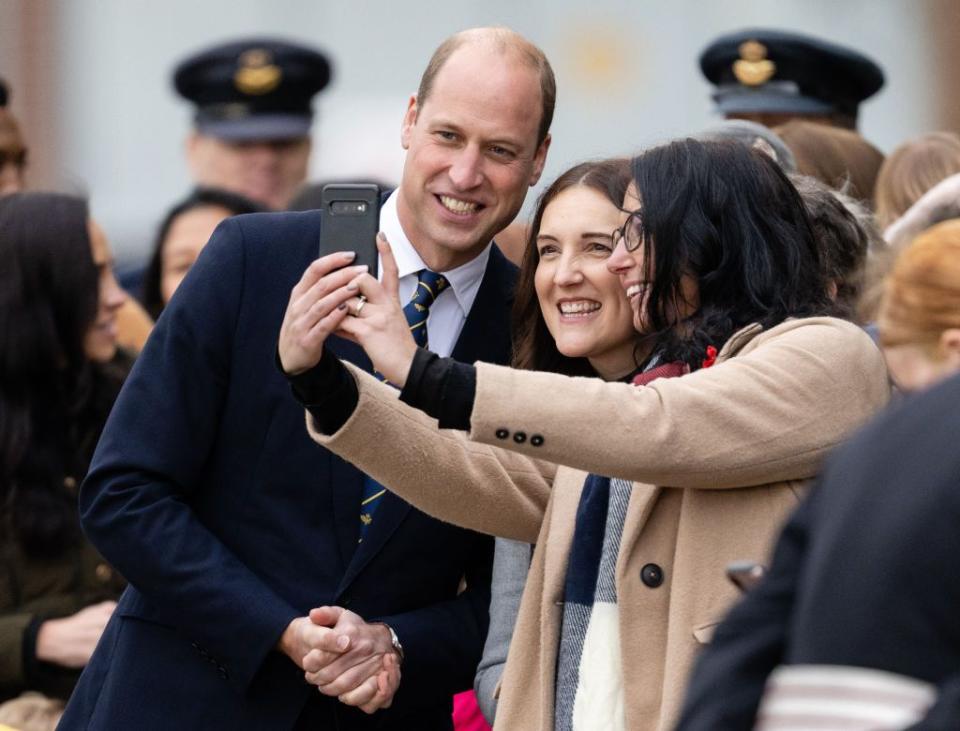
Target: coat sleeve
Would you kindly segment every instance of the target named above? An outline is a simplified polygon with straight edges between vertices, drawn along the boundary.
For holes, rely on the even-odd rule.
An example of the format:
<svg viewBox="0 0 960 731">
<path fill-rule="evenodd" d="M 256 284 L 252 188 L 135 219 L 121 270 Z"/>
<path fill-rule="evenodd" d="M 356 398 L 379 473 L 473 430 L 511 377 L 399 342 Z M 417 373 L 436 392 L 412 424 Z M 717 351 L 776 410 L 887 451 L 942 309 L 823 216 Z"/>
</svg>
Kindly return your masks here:
<svg viewBox="0 0 960 731">
<path fill-rule="evenodd" d="M 239 692 L 245 690 L 286 626 L 298 613 L 237 558 L 192 510 L 191 503 L 202 495 L 205 471 L 217 442 L 230 373 L 245 272 L 243 234 L 238 222 L 229 220 L 220 225 L 163 314 L 126 383 L 107 422 L 80 495 L 81 524 L 94 545 L 159 613 L 158 618 L 201 646 L 217 660 Z"/>
<path fill-rule="evenodd" d="M 312 439 L 353 464 L 425 513 L 454 524 L 484 533 L 529 542 L 536 541 L 545 511 L 556 465 L 493 447 L 470 442 L 462 432 L 439 429 L 435 420 L 400 401 L 396 390 L 348 363 L 348 368 L 358 383 L 359 397 L 356 409 L 341 429 L 333 435 L 325 435 L 316 430 L 308 412 L 307 425 Z"/>
<path fill-rule="evenodd" d="M 25 687 L 24 646 L 24 637 L 34 617 L 31 613 L 10 612 L 0 615 L 0 696 L 5 697 L 13 696 Z"/>
<path fill-rule="evenodd" d="M 682 377 L 656 380 L 644 387 L 477 364 L 477 393 L 471 418 L 471 439 L 586 471 L 654 485 L 708 489 L 751 486 L 814 477 L 828 451 L 887 402 L 889 389 L 883 357 L 864 332 L 852 324 L 829 318 L 790 321 L 758 337 L 737 356 Z"/>
</svg>

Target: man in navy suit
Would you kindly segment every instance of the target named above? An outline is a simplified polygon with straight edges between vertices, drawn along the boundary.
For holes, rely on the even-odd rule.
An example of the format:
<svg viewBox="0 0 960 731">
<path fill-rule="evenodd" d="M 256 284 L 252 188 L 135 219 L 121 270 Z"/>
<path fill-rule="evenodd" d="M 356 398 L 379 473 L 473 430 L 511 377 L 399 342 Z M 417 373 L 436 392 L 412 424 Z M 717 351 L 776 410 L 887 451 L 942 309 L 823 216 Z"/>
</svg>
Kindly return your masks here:
<svg viewBox="0 0 960 731">
<path fill-rule="evenodd" d="M 109 419 L 80 496 L 82 523 L 92 541 L 130 582 L 66 711 L 61 728 L 119 729 L 443 729 L 450 728 L 451 693 L 470 687 L 486 629 L 491 546 L 487 539 L 429 518 L 386 491 L 360 542 L 363 473 L 314 444 L 306 434 L 303 412 L 275 363 L 277 338 L 290 292 L 315 257 L 323 214 L 316 212 L 240 216 L 222 223 L 161 317 Z M 401 185 L 383 204 L 380 218 L 400 265 L 400 288 L 411 292 L 425 269 L 442 274 L 448 286 L 432 301 L 427 322 L 431 346 L 462 360 L 507 361 L 511 350 L 507 324 L 515 272 L 490 239 L 513 218 L 544 167 L 555 93 L 552 72 L 542 52 L 520 36 L 504 29 L 479 29 L 455 35 L 437 49 L 404 116 L 401 138 L 407 154 Z M 334 337 L 327 343 L 338 356 L 370 368 L 360 348 Z M 304 682 L 303 658 L 313 650 L 312 678 L 320 690 Z"/>
</svg>

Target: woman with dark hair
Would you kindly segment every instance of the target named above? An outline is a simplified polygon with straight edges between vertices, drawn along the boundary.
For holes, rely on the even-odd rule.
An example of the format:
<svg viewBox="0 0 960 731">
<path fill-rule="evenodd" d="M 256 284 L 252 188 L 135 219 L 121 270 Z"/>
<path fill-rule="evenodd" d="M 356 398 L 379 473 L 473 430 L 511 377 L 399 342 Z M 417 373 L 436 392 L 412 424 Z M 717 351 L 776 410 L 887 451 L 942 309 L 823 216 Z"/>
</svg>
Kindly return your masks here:
<svg viewBox="0 0 960 731">
<path fill-rule="evenodd" d="M 605 266 L 614 248 L 610 233 L 619 222 L 620 206 L 630 180 L 629 162 L 623 159 L 581 163 L 560 175 L 540 196 L 532 218 L 516 290 L 513 317 L 514 351 L 513 368 L 598 377 L 608 380 L 630 379 L 645 356 L 632 323 L 632 312 L 617 279 Z M 476 696 L 485 718 L 492 724 L 496 713 L 496 699 L 532 553 L 530 543 L 497 538 L 494 557 L 489 629 L 475 681 Z"/>
<path fill-rule="evenodd" d="M 889 389 L 882 357 L 866 334 L 848 322 L 829 317 L 831 303 L 807 214 L 795 189 L 773 160 L 742 145 L 681 140 L 647 151 L 634 159 L 623 219 L 608 266 L 621 282 L 649 355 L 631 384 L 443 360 L 413 344 L 394 298 L 390 250 L 383 244 L 384 285 L 365 275 L 321 298 L 311 284 L 335 259 L 314 268 L 294 291 L 279 341 L 279 361 L 310 410 L 311 435 L 422 510 L 460 525 L 537 544 L 502 682 L 496 727 L 529 729 L 590 728 L 666 729 L 674 725 L 693 658 L 737 595 L 723 574 L 727 564 L 741 558 L 765 560 L 776 532 L 829 450 L 887 401 Z M 380 373 L 403 388 L 400 394 L 321 351 L 325 334 L 334 330 L 360 341 Z M 311 653 L 303 664 L 311 672 L 319 665 Z"/>
<path fill-rule="evenodd" d="M 153 247 L 153 253 L 144 275 L 142 300 L 146 309 L 154 319 L 158 317 L 221 221 L 233 215 L 258 212 L 265 210 L 258 204 L 238 194 L 215 188 L 201 188 L 194 190 L 189 196 L 172 207 L 161 223 Z"/>
<path fill-rule="evenodd" d="M 0 485 L 0 586 L 0 696 L 0 701 L 27 689 L 66 699 L 112 611 L 123 582 L 82 537 L 77 514 L 76 492 L 129 363 L 117 351 L 116 313 L 127 298 L 114 279 L 110 252 L 103 231 L 89 218 L 85 201 L 58 194 L 26 193 L 0 198 Z"/>
</svg>

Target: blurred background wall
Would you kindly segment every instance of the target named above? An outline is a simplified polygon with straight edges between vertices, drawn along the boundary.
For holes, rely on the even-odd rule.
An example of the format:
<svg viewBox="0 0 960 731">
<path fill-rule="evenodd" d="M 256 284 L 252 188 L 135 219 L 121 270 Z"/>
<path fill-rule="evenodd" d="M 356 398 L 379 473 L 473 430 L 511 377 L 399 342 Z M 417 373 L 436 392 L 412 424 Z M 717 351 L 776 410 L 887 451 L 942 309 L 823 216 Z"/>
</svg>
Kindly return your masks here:
<svg viewBox="0 0 960 731">
<path fill-rule="evenodd" d="M 753 25 L 804 31 L 860 49 L 880 62 L 888 75 L 885 89 L 862 107 L 860 127 L 864 135 L 886 152 L 906 138 L 934 129 L 960 129 L 954 74 L 960 60 L 960 4 L 954 0 L 674 0 L 667 2 L 612 0 L 455 0 L 446 2 L 371 0 L 0 0 L 0 73 L 14 89 L 11 106 L 24 125 L 31 156 L 29 186 L 88 194 L 94 214 L 107 230 L 121 265 L 142 256 L 160 216 L 190 187 L 181 147 L 190 126 L 190 107 L 171 90 L 170 71 L 179 59 L 206 45 L 239 36 L 274 35 L 315 44 L 335 60 L 334 82 L 317 100 L 311 179 L 367 177 L 398 181 L 403 160 L 397 134 L 406 103 L 433 48 L 453 31 L 476 25 L 505 24 L 525 34 L 546 50 L 558 77 L 558 103 L 545 182 L 572 163 L 585 158 L 628 153 L 667 138 L 696 131 L 714 120 L 709 88 L 696 66 L 699 52 L 715 35 Z"/>
</svg>

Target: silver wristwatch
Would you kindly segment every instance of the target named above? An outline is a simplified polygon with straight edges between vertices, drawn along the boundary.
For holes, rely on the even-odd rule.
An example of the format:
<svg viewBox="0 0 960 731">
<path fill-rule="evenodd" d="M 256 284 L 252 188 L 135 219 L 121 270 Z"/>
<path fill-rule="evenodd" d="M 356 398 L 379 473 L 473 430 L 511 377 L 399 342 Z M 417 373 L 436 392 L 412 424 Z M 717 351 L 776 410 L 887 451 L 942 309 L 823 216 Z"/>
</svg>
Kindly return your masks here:
<svg viewBox="0 0 960 731">
<path fill-rule="evenodd" d="M 397 635 L 391 626 L 383 622 L 377 622 L 374 624 L 379 624 L 385 627 L 390 633 L 392 647 L 396 652 L 398 654 L 400 663 L 402 664 L 404 657 L 404 652 L 403 647 Z"/>
</svg>

